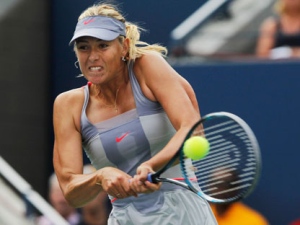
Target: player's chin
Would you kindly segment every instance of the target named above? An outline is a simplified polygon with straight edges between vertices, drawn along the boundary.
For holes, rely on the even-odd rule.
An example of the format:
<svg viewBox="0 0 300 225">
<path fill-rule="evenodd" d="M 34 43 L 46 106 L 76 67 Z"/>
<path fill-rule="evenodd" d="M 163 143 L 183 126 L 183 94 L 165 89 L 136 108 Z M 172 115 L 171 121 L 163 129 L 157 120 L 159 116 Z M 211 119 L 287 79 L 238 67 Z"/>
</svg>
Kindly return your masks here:
<svg viewBox="0 0 300 225">
<path fill-rule="evenodd" d="M 99 84 L 101 84 L 103 81 L 103 75 L 98 73 L 94 73 L 88 72 L 89 73 L 85 73 L 84 75 L 87 80 L 96 85 Z"/>
</svg>

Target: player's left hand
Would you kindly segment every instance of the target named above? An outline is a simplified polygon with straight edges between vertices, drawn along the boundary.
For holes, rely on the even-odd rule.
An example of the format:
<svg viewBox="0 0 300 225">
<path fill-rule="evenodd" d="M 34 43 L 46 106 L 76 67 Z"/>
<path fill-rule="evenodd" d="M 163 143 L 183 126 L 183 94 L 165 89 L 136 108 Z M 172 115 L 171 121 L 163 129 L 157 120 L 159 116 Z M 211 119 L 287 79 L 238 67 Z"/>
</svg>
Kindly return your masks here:
<svg viewBox="0 0 300 225">
<path fill-rule="evenodd" d="M 130 181 L 130 185 L 133 190 L 138 193 L 150 193 L 160 189 L 161 185 L 161 183 L 157 183 L 157 184 L 149 182 L 147 179 L 148 174 L 150 173 L 154 173 L 154 171 L 149 165 L 145 164 L 141 164 L 137 169 L 137 173 Z"/>
</svg>

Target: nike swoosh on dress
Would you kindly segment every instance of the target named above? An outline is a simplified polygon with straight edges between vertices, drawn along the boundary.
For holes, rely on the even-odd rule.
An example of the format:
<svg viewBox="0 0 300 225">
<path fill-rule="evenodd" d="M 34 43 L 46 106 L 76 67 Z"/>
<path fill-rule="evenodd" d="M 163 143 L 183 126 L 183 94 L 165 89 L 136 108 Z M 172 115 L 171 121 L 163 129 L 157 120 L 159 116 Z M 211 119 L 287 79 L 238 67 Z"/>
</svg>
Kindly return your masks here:
<svg viewBox="0 0 300 225">
<path fill-rule="evenodd" d="M 116 142 L 118 143 L 122 141 L 129 133 L 130 132 L 126 132 L 126 133 L 119 137 L 116 137 Z"/>
</svg>

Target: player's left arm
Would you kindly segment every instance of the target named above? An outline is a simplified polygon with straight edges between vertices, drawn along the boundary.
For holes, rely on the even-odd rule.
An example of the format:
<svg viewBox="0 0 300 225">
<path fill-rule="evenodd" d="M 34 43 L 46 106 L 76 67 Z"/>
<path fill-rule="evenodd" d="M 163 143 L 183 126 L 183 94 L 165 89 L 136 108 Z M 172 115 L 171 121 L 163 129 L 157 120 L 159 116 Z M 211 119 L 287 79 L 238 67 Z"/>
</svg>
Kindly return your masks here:
<svg viewBox="0 0 300 225">
<path fill-rule="evenodd" d="M 141 86 L 141 88 L 146 97 L 153 101 L 157 101 L 161 104 L 168 116 L 172 124 L 177 131 L 173 137 L 169 142 L 159 153 L 143 164 L 138 168 L 139 180 L 146 180 L 146 177 L 149 172 L 149 168 L 151 168 L 155 171 L 165 165 L 172 157 L 180 147 L 186 135 L 190 129 L 200 118 L 200 114 L 197 100 L 193 89 L 189 83 L 181 76 L 159 55 L 155 53 L 151 53 L 143 56 L 137 60 L 134 69 L 134 71 Z"/>
</svg>

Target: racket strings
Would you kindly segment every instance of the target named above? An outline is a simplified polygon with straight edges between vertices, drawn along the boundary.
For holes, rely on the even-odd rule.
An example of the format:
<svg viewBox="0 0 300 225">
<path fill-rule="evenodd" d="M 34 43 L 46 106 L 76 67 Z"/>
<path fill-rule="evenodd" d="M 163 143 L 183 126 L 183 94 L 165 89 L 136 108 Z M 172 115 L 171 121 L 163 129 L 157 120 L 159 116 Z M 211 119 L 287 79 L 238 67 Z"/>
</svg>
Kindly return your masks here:
<svg viewBox="0 0 300 225">
<path fill-rule="evenodd" d="M 210 144 L 210 150 L 208 155 L 204 159 L 198 160 L 185 159 L 183 168 L 189 181 L 196 178 L 197 182 L 191 182 L 195 189 L 200 190 L 207 195 L 220 199 L 237 199 L 248 191 L 255 179 L 256 171 L 257 167 L 256 162 L 256 155 L 254 151 L 254 147 L 249 135 L 241 125 L 232 119 L 222 121 L 218 120 L 206 121 L 198 127 L 195 128 L 195 132 L 192 133 L 192 136 L 199 135 L 206 137 Z"/>
</svg>

